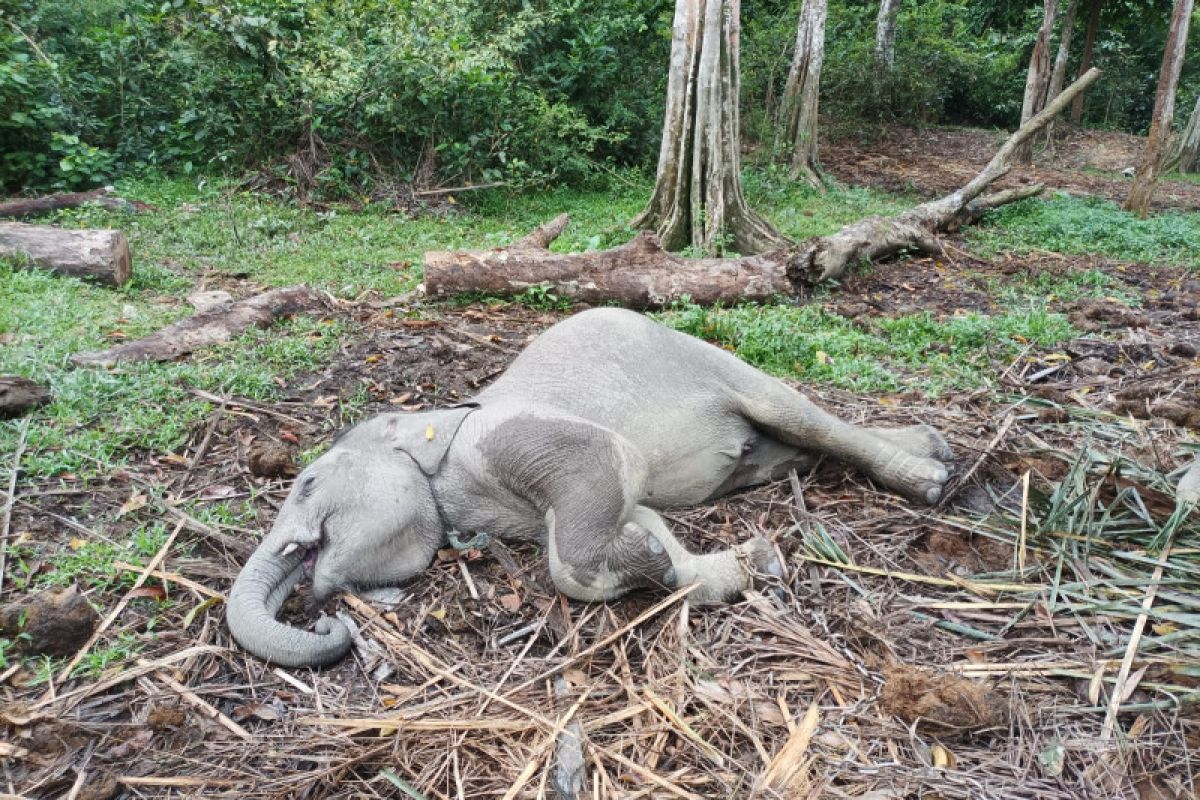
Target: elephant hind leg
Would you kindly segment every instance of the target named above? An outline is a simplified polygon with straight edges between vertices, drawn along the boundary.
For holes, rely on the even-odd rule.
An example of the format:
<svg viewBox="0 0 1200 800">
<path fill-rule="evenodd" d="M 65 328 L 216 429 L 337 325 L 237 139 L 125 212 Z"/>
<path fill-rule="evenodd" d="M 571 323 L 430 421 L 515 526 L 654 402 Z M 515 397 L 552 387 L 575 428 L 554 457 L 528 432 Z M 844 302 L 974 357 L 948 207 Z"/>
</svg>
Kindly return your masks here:
<svg viewBox="0 0 1200 800">
<path fill-rule="evenodd" d="M 673 536 L 660 516 L 648 507 L 636 506 L 614 534 L 601 543 L 589 536 L 587 542 L 581 542 L 580 530 L 556 519 L 552 509 L 548 514 L 550 572 L 556 587 L 570 598 L 586 601 L 610 600 L 638 588 L 670 588 L 699 584 L 689 597 L 693 603 L 706 604 L 732 601 L 751 586 L 754 571 L 779 575 L 782 571 L 772 546 L 765 539 L 757 538 L 730 549 L 708 554 L 693 554 Z"/>
<path fill-rule="evenodd" d="M 775 379 L 760 381 L 749 391 L 738 395 L 741 414 L 755 426 L 784 443 L 812 452 L 820 453 L 851 464 L 882 485 L 918 502 L 935 503 L 940 497 L 949 473 L 943 461 L 948 460 L 949 449 L 941 438 L 930 436 L 918 426 L 881 435 L 879 431 L 849 424 L 815 405 L 803 395 Z"/>
</svg>

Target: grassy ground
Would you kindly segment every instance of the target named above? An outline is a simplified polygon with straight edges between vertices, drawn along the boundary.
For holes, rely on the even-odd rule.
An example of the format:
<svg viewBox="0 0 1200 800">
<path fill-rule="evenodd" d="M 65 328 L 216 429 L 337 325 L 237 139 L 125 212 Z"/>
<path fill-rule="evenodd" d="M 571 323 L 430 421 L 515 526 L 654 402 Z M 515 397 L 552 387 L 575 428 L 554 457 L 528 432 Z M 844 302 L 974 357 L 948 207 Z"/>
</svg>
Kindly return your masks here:
<svg viewBox="0 0 1200 800">
<path fill-rule="evenodd" d="M 573 221 L 554 248 L 572 250 L 607 248 L 631 236 L 626 224 L 649 193 L 649 183 L 637 176 L 616 178 L 609 188 L 584 191 L 556 189 L 516 196 L 495 191 L 462 197 L 445 215 L 409 219 L 380 209 L 312 211 L 263 196 L 241 193 L 215 180 L 142 180 L 118 185 L 119 194 L 154 204 L 156 212 L 132 217 L 93 209 L 63 212 L 51 221 L 68 226 L 118 226 L 127 231 L 135 257 L 135 280 L 117 292 L 0 263 L 0 374 L 16 374 L 51 384 L 55 399 L 30 425 L 21 469 L 40 480 L 107 476 L 133 459 L 172 458 L 211 409 L 192 390 L 271 402 L 289 377 L 318 370 L 359 333 L 343 319 L 297 318 L 269 331 L 256 331 L 178 363 L 125 365 L 113 370 L 73 369 L 69 355 L 146 334 L 191 312 L 184 298 L 194 288 L 310 283 L 343 298 L 398 294 L 418 284 L 420 256 L 428 249 L 501 246 L 565 209 Z M 839 313 L 824 303 L 724 309 L 678 308 L 659 315 L 669 325 L 722 344 L 770 372 L 816 384 L 875 394 L 918 388 L 927 394 L 995 387 L 995 358 L 1010 359 L 1029 346 L 1051 348 L 1078 333 L 1053 303 L 1083 297 L 1117 297 L 1135 305 L 1137 300 L 1101 271 L 985 280 L 1003 308 L 995 312 L 922 310 L 869 320 Z M 986 256 L 1045 249 L 1180 264 L 1200 249 L 1200 215 L 1163 215 L 1138 223 L 1106 203 L 1062 197 L 1025 203 L 998 214 L 968 240 Z M 822 195 L 797 187 L 775 171 L 755 171 L 746 178 L 748 197 L 788 235 L 796 239 L 825 234 L 866 215 L 895 213 L 911 205 L 913 199 L 846 187 Z M 54 569 L 24 576 L 18 548 L 15 580 L 39 584 L 81 581 L 103 587 L 114 581 L 113 560 L 145 558 L 166 535 L 160 524 L 122 530 L 124 542 L 88 543 L 54 558 Z M 196 505 L 195 515 L 236 525 L 253 523 L 251 502 Z M 15 450 L 19 423 L 0 424 L 0 453 Z M 533 291 L 527 302 L 554 307 L 554 299 Z M 110 661 L 101 650 L 84 668 L 101 668 Z"/>
</svg>

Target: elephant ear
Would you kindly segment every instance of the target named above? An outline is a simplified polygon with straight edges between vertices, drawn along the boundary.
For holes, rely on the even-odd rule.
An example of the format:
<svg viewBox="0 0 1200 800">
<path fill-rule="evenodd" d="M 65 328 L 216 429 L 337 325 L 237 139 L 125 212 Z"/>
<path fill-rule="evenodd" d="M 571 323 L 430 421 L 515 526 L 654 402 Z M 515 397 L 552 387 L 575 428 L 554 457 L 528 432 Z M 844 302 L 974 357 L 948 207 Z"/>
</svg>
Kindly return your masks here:
<svg viewBox="0 0 1200 800">
<path fill-rule="evenodd" d="M 410 456 L 418 465 L 424 474 L 431 477 L 437 472 L 464 420 L 478 408 L 478 404 L 471 403 L 428 412 L 390 415 L 387 424 L 387 432 L 394 447 Z"/>
</svg>

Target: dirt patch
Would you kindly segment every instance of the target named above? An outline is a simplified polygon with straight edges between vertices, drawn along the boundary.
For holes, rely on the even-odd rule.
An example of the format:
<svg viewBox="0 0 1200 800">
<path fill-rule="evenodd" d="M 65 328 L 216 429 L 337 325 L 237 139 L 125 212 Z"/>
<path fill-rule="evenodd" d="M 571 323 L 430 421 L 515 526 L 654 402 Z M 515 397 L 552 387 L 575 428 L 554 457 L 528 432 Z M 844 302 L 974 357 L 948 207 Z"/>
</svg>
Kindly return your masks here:
<svg viewBox="0 0 1200 800">
<path fill-rule="evenodd" d="M 853 185 L 869 186 L 891 192 L 941 196 L 962 187 L 986 165 L 1009 134 L 1003 132 L 978 129 L 928 129 L 893 127 L 870 141 L 849 137 L 822 143 L 822 162 L 837 179 Z M 1040 182 L 1053 189 L 1124 202 L 1132 181 L 1121 173 L 1126 167 L 1135 166 L 1142 139 L 1125 134 L 1077 129 L 1059 122 L 1053 146 L 1037 153 L 1032 167 L 1017 167 L 994 185 L 998 190 Z M 1154 208 L 1192 211 L 1200 209 L 1200 185 L 1184 181 L 1160 181 L 1153 200 Z"/>
<path fill-rule="evenodd" d="M 948 674 L 938 674 L 903 664 L 896 664 L 884 669 L 884 684 L 879 697 L 881 711 L 935 735 L 945 736 L 962 735 L 1005 725 L 1009 716 L 1007 702 L 993 690 L 976 682 Z"/>
</svg>

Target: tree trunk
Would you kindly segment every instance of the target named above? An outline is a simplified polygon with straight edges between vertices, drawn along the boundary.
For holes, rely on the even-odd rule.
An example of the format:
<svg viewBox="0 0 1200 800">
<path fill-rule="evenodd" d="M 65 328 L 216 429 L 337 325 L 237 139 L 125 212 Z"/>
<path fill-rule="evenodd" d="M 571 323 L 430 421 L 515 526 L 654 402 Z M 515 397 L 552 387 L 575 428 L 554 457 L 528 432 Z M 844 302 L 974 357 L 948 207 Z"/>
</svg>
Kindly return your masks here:
<svg viewBox="0 0 1200 800">
<path fill-rule="evenodd" d="M 1063 87 L 1066 75 L 1075 20 L 1079 0 L 1070 0 L 1063 18 L 1060 34 L 1060 40 L 1047 91 L 1046 102 L 1050 102 L 1060 94 Z M 1055 123 L 1051 122 L 1047 127 L 1044 137 L 1045 142 L 1049 145 L 1053 139 Z"/>
<path fill-rule="evenodd" d="M 1050 76 L 1050 65 L 1049 48 L 1058 12 L 1058 0 L 1044 0 L 1044 14 L 1030 59 L 1022 107 L 1021 124 L 1023 125 L 1044 107 Z M 1027 141 L 1014 156 L 1018 164 L 1030 164 L 1032 160 L 1032 141 Z"/>
<path fill-rule="evenodd" d="M 1176 144 L 1173 156 L 1164 171 L 1171 168 L 1177 169 L 1180 173 L 1191 173 L 1200 172 L 1200 96 L 1198 96 L 1195 106 L 1183 131 Z"/>
<path fill-rule="evenodd" d="M 881 0 L 878 14 L 875 47 L 875 59 L 889 70 L 894 67 L 895 57 L 895 43 L 896 23 L 901 0 Z"/>
<path fill-rule="evenodd" d="M 121 231 L 110 229 L 78 230 L 13 222 L 0 222 L 0 257 L 27 260 L 33 265 L 60 274 L 92 280 L 111 286 L 120 286 L 131 278 L 131 256 L 126 238 Z"/>
<path fill-rule="evenodd" d="M 0 203 L 0 218 L 18 218 L 38 215 L 61 209 L 75 208 L 90 203 L 95 203 L 109 210 L 135 212 L 151 209 L 147 204 L 126 200 L 112 195 L 113 189 L 109 186 L 85 192 L 65 193 L 33 198 L 21 198 Z"/>
<path fill-rule="evenodd" d="M 1101 7 L 1103 0 L 1091 0 L 1089 16 L 1085 40 L 1085 47 L 1076 77 L 1083 75 L 1091 66 L 1095 37 L 1097 30 Z M 1071 120 L 1073 124 L 1079 124 L 1082 118 L 1084 107 L 1084 93 L 1080 93 L 1076 98 L 1071 108 Z"/>
<path fill-rule="evenodd" d="M 780 124 L 781 149 L 791 150 L 791 177 L 796 180 L 802 178 L 814 188 L 822 188 L 818 158 L 818 117 L 820 77 L 823 63 L 827 0 L 804 0 L 799 18 L 793 59 L 785 86 Z"/>
<path fill-rule="evenodd" d="M 304 286 L 294 286 L 273 290 L 235 302 L 227 302 L 184 319 L 141 339 L 122 343 L 103 351 L 83 352 L 71 356 L 71 362 L 78 366 L 93 366 L 110 367 L 120 362 L 174 360 L 201 348 L 229 340 L 252 327 L 265 327 L 280 317 L 326 309 L 323 294 Z"/>
<path fill-rule="evenodd" d="M 815 238 L 793 247 L 735 259 L 685 259 L 666 252 L 651 233 L 642 233 L 631 242 L 607 251 L 563 254 L 547 251 L 548 240 L 566 224 L 562 216 L 510 247 L 486 251 L 426 252 L 424 274 L 426 291 L 431 298 L 475 290 L 498 295 L 520 294 L 533 286 L 545 286 L 562 297 L 593 303 L 614 301 L 635 308 L 669 305 L 687 298 L 698 304 L 762 301 L 781 295 L 799 295 L 826 280 L 840 278 L 854 263 L 886 257 L 910 248 L 941 253 L 935 236 L 973 222 L 991 208 L 1040 193 L 1041 185 L 981 196 L 993 182 L 1008 171 L 1013 154 L 1068 106 L 1072 99 L 1100 76 L 1099 70 L 1091 70 L 1009 138 L 981 173 L 960 190 L 891 218 L 870 217 L 855 223 L 830 236 Z"/>
<path fill-rule="evenodd" d="M 1177 85 L 1184 59 L 1193 0 L 1176 0 L 1164 53 L 1164 57 L 1157 87 L 1151 126 L 1146 146 L 1143 151 L 1125 208 L 1143 218 L 1147 216 L 1156 181 L 1166 154 L 1172 126 Z"/>
<path fill-rule="evenodd" d="M 740 181 L 739 62 L 740 0 L 676 0 L 665 118 L 655 188 L 646 209 L 631 223 L 633 227 L 656 230 L 667 249 L 693 248 L 714 255 L 729 249 L 742 253 L 756 253 L 782 245 L 786 241 L 773 227 L 749 208 L 742 193 Z"/>
<path fill-rule="evenodd" d="M 1062 22 L 1059 45 L 1052 71 L 1047 96 L 1047 102 L 1053 101 L 1061 92 L 1065 81 L 1078 4 L 1078 0 L 1070 0 Z"/>
</svg>

